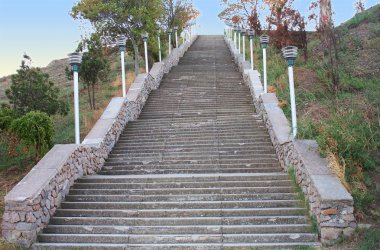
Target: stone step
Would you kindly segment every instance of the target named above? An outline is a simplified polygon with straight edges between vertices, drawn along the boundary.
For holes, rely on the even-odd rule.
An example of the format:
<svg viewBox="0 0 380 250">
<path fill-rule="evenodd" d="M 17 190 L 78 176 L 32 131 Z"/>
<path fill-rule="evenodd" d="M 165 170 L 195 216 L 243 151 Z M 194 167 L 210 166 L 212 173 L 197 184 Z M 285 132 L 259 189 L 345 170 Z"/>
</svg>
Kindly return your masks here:
<svg viewBox="0 0 380 250">
<path fill-rule="evenodd" d="M 141 189 L 135 189 L 125 190 L 125 194 L 134 195 L 132 194 L 157 195 L 169 195 L 182 194 L 180 195 L 189 194 L 193 195 L 196 194 L 217 194 L 221 195 L 234 194 L 242 194 L 253 195 L 259 193 L 286 193 L 293 192 L 293 186 L 265 186 L 263 187 L 225 187 L 221 188 L 215 187 L 183 188 L 151 189 L 147 188 Z M 117 189 L 121 189 L 119 187 L 126 184 L 106 183 L 96 183 L 100 185 L 96 189 L 109 189 L 117 187 Z M 80 189 L 81 185 L 86 186 L 78 183 L 75 187 L 76 189 Z M 95 186 L 94 184 L 91 185 Z"/>
<path fill-rule="evenodd" d="M 119 249 L 145 249 L 168 250 L 181 250 L 185 249 L 192 250 L 231 250 L 240 249 L 244 250 L 259 249 L 292 249 L 303 248 L 308 249 L 308 247 L 319 247 L 320 245 L 315 242 L 280 242 L 278 243 L 238 243 L 202 244 L 198 243 L 188 244 L 181 243 L 161 244 L 118 244 L 102 243 L 104 244 L 96 243 L 35 243 L 34 246 L 37 249 L 83 249 L 96 250 Z"/>
<path fill-rule="evenodd" d="M 281 172 L 277 164 L 267 165 L 263 164 L 259 166 L 250 164 L 249 166 L 243 165 L 231 165 L 223 166 L 217 164 L 213 165 L 212 164 L 208 165 L 202 165 L 200 166 L 195 164 L 169 165 L 150 165 L 148 166 L 143 164 L 137 165 L 135 164 L 128 165 L 124 165 L 110 166 L 105 166 L 102 171 L 113 170 L 144 170 L 148 171 L 155 170 L 187 170 L 192 169 L 201 171 L 202 170 L 215 170 L 219 169 L 222 170 L 226 170 L 241 169 L 242 171 L 247 170 L 255 170 L 258 172 Z"/>
<path fill-rule="evenodd" d="M 197 201 L 195 204 L 193 201 L 189 201 L 173 202 L 169 201 L 151 202 L 117 202 L 68 202 L 66 201 L 62 202 L 62 209 L 89 209 L 93 208 L 100 209 L 196 209 L 202 208 L 206 209 L 225 208 L 254 208 L 277 207 L 296 207 L 299 205 L 299 201 L 295 199 L 291 199 L 289 200 L 264 200 L 242 201 Z"/>
<path fill-rule="evenodd" d="M 192 182 L 182 181 L 178 182 L 174 179 L 170 182 L 159 182 L 147 183 L 143 182 L 137 183 L 126 183 L 125 181 L 116 179 L 109 180 L 113 182 L 86 182 L 85 178 L 82 182 L 76 183 L 74 187 L 76 189 L 89 189 L 93 188 L 100 189 L 134 189 L 153 188 L 157 189 L 172 188 L 190 188 L 225 187 L 271 187 L 275 186 L 276 187 L 291 186 L 292 182 L 289 180 L 285 180 L 249 181 L 218 181 Z"/>
<path fill-rule="evenodd" d="M 312 242 L 316 240 L 316 234 L 307 233 L 285 234 L 287 233 L 269 234 L 222 234 L 210 234 L 172 235 L 169 234 L 165 235 L 150 234 L 152 235 L 144 234 L 140 235 L 136 234 L 81 234 L 74 235 L 70 234 L 47 234 L 43 233 L 38 236 L 40 242 L 52 242 L 50 241 L 61 243 L 65 242 L 70 243 L 82 242 L 85 243 L 115 243 L 144 244 L 166 244 L 174 242 L 189 243 L 218 243 L 225 242 L 223 243 L 246 242 L 258 243 L 281 242 L 287 241 L 290 242 Z"/>
<path fill-rule="evenodd" d="M 122 147 L 124 146 L 115 147 L 112 151 L 111 155 L 124 154 L 150 154 L 168 152 L 175 152 L 190 153 L 188 154 L 195 153 L 204 153 L 208 152 L 212 154 L 218 153 L 219 151 L 228 152 L 252 152 L 252 153 L 257 152 L 261 152 L 267 154 L 274 153 L 273 147 L 267 146 L 261 147 L 257 146 L 251 147 L 242 147 L 242 146 L 234 148 L 228 147 L 220 147 L 214 148 L 213 145 L 208 145 L 204 146 L 204 145 L 197 147 L 173 147 L 166 145 L 162 147 L 144 147 L 146 148 L 129 146 Z"/>
<path fill-rule="evenodd" d="M 99 225 L 120 226 L 168 226 L 205 225 L 209 226 L 216 225 L 265 225 L 292 224 L 308 224 L 308 219 L 302 215 L 290 215 L 280 216 L 276 215 L 276 216 L 248 216 L 224 217 L 172 217 L 174 218 L 166 217 L 147 217 L 143 218 L 115 217 L 52 217 L 50 221 L 50 225 L 91 225 L 95 226 Z"/>
<path fill-rule="evenodd" d="M 135 195 L 131 192 L 124 190 L 117 190 L 111 194 L 108 192 L 99 192 L 95 195 L 87 194 L 90 192 L 81 192 L 77 195 L 73 193 L 65 197 L 65 200 L 70 202 L 75 201 L 105 202 L 109 202 L 113 201 L 118 202 L 127 202 L 131 201 L 133 202 L 142 201 L 140 202 L 147 201 L 151 202 L 154 201 L 179 201 L 177 202 L 186 201 L 236 201 L 259 200 L 280 200 L 282 199 L 287 200 L 292 199 L 296 199 L 296 195 L 293 193 L 288 193 L 284 192 L 278 193 L 271 193 L 267 192 L 265 193 L 243 194 L 229 194 L 211 193 L 199 194 L 195 193 L 187 194 L 162 195 L 160 194 L 156 195 L 146 194 L 143 191 L 141 195 Z M 109 191 L 115 191 L 114 189 Z"/>
<path fill-rule="evenodd" d="M 237 182 L 248 181 L 268 181 L 285 180 L 289 180 L 288 174 L 282 173 L 273 173 L 269 174 L 261 173 L 255 173 L 253 174 L 185 174 L 163 175 L 150 175 L 128 176 L 113 176 L 106 177 L 98 175 L 95 175 L 84 177 L 78 180 L 78 182 L 91 180 L 96 182 L 105 181 L 115 181 L 129 183 L 133 184 L 134 183 L 164 183 L 171 182 L 175 183 L 184 182 L 214 182 L 233 181 Z"/>
<path fill-rule="evenodd" d="M 262 216 L 304 216 L 304 209 L 299 207 L 290 207 L 288 208 L 269 208 L 261 209 L 263 208 L 253 209 L 186 209 L 164 210 L 160 209 L 142 210 L 121 210 L 113 209 L 109 210 L 103 209 L 58 209 L 55 217 L 105 217 L 117 217 L 140 218 L 152 217 L 155 218 L 172 218 L 176 217 L 180 218 L 193 217 L 221 217 L 225 218 L 230 217 L 241 217 Z"/>
<path fill-rule="evenodd" d="M 310 229 L 310 225 L 306 224 L 285 224 L 283 225 L 233 225 L 211 226 L 207 225 L 187 226 L 106 226 L 108 225 L 100 226 L 95 226 L 89 227 L 78 225 L 49 225 L 44 231 L 45 233 L 54 234 L 117 234 L 178 234 L 211 234 L 215 233 L 236 234 L 245 234 L 250 233 L 254 234 L 261 233 L 299 233 L 308 232 Z"/>
<path fill-rule="evenodd" d="M 209 173 L 271 173 L 275 173 L 279 170 L 272 168 L 255 168 L 257 169 L 247 168 L 241 169 L 235 168 L 229 169 L 225 168 L 205 169 L 196 169 L 192 168 L 180 169 L 159 169 L 152 169 L 130 170 L 118 170 L 108 169 L 98 172 L 98 174 L 103 175 L 130 175 L 153 174 L 186 174 Z"/>
</svg>

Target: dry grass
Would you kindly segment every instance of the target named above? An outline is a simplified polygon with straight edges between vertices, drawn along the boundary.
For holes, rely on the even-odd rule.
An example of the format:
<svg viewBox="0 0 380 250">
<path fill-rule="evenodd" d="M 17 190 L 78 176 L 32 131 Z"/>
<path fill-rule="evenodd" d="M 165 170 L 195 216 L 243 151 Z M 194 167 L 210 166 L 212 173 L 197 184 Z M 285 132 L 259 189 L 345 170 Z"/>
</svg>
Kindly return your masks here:
<svg viewBox="0 0 380 250">
<path fill-rule="evenodd" d="M 92 115 L 90 116 L 84 116 L 83 119 L 83 125 L 85 133 L 86 135 L 90 131 L 102 115 L 104 111 L 109 103 L 110 99 L 100 104 L 99 106 L 96 110 L 92 111 Z M 121 76 L 118 75 L 117 78 L 110 84 L 116 88 L 113 94 L 113 97 L 122 96 L 122 85 Z M 126 72 L 126 88 L 127 92 L 128 90 L 136 78 L 134 72 Z M 140 69 L 141 72 L 145 69 Z"/>
<path fill-rule="evenodd" d="M 345 164 L 340 164 L 338 157 L 338 156 L 332 153 L 328 153 L 327 155 L 328 163 L 329 161 L 329 166 L 332 172 L 339 178 L 342 183 L 346 188 L 346 189 L 351 190 L 351 188 L 349 184 L 347 182 L 345 177 L 345 173 L 346 169 Z"/>
</svg>

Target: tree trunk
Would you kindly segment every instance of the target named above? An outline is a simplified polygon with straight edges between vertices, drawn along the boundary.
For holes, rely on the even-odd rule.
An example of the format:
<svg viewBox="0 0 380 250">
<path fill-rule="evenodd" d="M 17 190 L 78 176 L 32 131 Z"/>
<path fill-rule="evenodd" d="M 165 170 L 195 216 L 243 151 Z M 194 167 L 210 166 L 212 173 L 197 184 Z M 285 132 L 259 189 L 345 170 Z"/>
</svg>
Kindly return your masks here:
<svg viewBox="0 0 380 250">
<path fill-rule="evenodd" d="M 131 41 L 133 46 L 134 52 L 134 56 L 135 72 L 136 77 L 139 73 L 140 72 L 139 67 L 139 51 L 138 46 L 134 38 L 132 37 L 131 36 Z"/>
<path fill-rule="evenodd" d="M 88 96 L 89 104 L 91 111 L 93 109 L 92 100 L 91 94 L 90 85 L 87 85 Z"/>
<path fill-rule="evenodd" d="M 326 29 L 330 29 L 333 27 L 332 16 L 332 9 L 331 0 L 321 0 L 319 1 L 320 9 L 320 28 L 322 31 L 322 32 L 326 30 Z"/>
<path fill-rule="evenodd" d="M 336 34 L 333 23 L 332 18 L 332 9 L 331 0 L 319 0 L 320 10 L 320 31 L 322 36 L 322 40 L 327 48 L 328 52 L 328 56 L 329 68 L 332 84 L 332 88 L 333 92 L 337 93 L 340 89 L 339 68 L 339 63 L 337 43 Z"/>
<path fill-rule="evenodd" d="M 93 83 L 92 86 L 92 100 L 93 110 L 97 109 L 96 108 L 95 97 L 95 83 Z"/>
</svg>

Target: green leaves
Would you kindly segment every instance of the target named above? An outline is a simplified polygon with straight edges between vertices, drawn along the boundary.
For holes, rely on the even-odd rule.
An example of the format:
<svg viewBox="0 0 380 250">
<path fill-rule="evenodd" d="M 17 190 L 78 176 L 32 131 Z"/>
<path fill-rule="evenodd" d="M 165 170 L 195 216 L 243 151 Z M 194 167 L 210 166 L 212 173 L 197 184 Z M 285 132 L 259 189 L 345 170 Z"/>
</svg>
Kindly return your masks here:
<svg viewBox="0 0 380 250">
<path fill-rule="evenodd" d="M 41 112 L 35 112 L 33 111 L 28 113 L 20 118 L 13 120 L 10 126 L 10 131 L 14 133 L 29 146 L 34 146 L 36 150 L 36 158 L 40 157 L 47 152 L 52 145 L 52 140 L 54 133 L 54 127 L 52 119 L 46 114 Z"/>
<path fill-rule="evenodd" d="M 43 72 L 38 68 L 31 68 L 23 61 L 20 68 L 15 75 L 12 76 L 12 83 L 9 89 L 6 90 L 6 94 L 14 110 L 18 115 L 22 115 L 31 111 L 39 111 L 47 113 L 49 115 L 53 115 L 57 114 L 66 115 L 68 111 L 68 106 L 58 98 L 59 90 L 49 78 L 49 75 Z"/>
</svg>

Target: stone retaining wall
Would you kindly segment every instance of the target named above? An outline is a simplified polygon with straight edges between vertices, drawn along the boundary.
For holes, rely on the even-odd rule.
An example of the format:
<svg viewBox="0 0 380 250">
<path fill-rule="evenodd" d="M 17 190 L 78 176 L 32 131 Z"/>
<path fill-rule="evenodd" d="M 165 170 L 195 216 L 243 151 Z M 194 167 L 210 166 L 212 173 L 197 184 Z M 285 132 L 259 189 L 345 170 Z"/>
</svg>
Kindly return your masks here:
<svg viewBox="0 0 380 250">
<path fill-rule="evenodd" d="M 5 197 L 5 210 L 2 225 L 2 234 L 7 241 L 22 247 L 29 247 L 37 238 L 37 234 L 48 225 L 49 221 L 68 193 L 70 188 L 79 177 L 96 173 L 102 168 L 108 156 L 128 122 L 136 120 L 141 112 L 151 90 L 157 89 L 165 73 L 169 72 L 172 67 L 177 65 L 181 57 L 196 39 L 195 36 L 191 43 L 186 43 L 175 49 L 163 62 L 154 64 L 149 74 L 140 74 L 128 90 L 127 98 L 116 97 L 112 99 L 106 110 L 90 132 L 83 141 L 81 145 L 55 145 L 44 157 Z"/>
<path fill-rule="evenodd" d="M 272 93 L 264 94 L 259 72 L 255 70 L 251 70 L 249 62 L 243 62 L 242 57 L 234 47 L 233 43 L 226 38 L 226 42 L 240 71 L 243 75 L 245 83 L 249 86 L 257 112 L 261 115 L 264 121 L 282 168 L 287 171 L 290 166 L 295 169 L 297 181 L 306 197 L 308 201 L 310 210 L 310 214 L 316 218 L 322 243 L 331 244 L 336 243 L 341 236 L 350 236 L 357 226 L 353 212 L 353 198 L 347 191 L 336 176 L 330 170 L 328 161 L 320 156 L 317 143 L 313 140 L 293 140 L 291 136 L 291 128 L 288 121 L 278 103 L 276 95 Z"/>
</svg>

